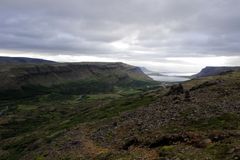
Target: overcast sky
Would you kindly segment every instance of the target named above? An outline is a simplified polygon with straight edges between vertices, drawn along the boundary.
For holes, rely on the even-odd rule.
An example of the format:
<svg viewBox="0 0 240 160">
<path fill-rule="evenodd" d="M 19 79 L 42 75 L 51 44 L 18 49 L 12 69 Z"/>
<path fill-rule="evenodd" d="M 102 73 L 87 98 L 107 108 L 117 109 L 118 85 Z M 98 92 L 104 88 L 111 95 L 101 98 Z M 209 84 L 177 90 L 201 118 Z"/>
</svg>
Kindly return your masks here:
<svg viewBox="0 0 240 160">
<path fill-rule="evenodd" d="M 240 0 L 67 0 L 63 1 L 59 0 L 0 0 L 0 56 L 23 56 L 43 58 L 59 61 L 121 61 L 135 65 L 143 66 L 156 71 L 196 72 L 206 65 L 218 66 L 227 65 L 240 65 Z"/>
</svg>

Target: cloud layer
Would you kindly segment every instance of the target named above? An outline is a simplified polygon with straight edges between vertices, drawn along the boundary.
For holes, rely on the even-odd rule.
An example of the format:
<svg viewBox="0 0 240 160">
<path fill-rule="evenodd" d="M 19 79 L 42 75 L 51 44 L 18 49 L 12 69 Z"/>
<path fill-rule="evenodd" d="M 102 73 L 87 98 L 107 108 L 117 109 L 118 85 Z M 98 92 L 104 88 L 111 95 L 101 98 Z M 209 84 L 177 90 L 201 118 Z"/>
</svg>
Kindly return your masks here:
<svg viewBox="0 0 240 160">
<path fill-rule="evenodd" d="M 137 61 L 162 62 L 168 58 L 185 57 L 218 57 L 223 56 L 227 57 L 234 56 L 238 58 L 232 62 L 239 64 L 240 42 L 240 1 L 238 0 L 169 0 L 77 0 L 70 0 L 66 1 L 52 0 L 1 0 L 0 5 L 0 50 L 40 53 L 50 56 L 56 56 L 60 54 L 78 56 L 90 56 L 110 58 L 132 61 Z"/>
</svg>

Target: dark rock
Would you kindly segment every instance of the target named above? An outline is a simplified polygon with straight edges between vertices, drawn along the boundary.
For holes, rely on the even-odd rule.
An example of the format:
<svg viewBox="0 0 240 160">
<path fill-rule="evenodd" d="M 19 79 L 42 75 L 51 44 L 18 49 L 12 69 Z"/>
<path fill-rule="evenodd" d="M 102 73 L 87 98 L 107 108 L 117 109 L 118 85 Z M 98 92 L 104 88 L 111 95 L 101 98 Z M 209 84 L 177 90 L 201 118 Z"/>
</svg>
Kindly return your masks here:
<svg viewBox="0 0 240 160">
<path fill-rule="evenodd" d="M 172 97 L 174 98 L 172 99 L 175 105 L 176 104 L 177 104 L 181 102 L 181 98 L 178 96 L 174 96 L 176 97 Z"/>
<path fill-rule="evenodd" d="M 177 101 L 182 99 L 178 96 L 174 96 L 176 97 L 173 97 L 173 101 Z"/>
<path fill-rule="evenodd" d="M 180 84 L 175 85 L 171 86 L 169 92 L 165 95 L 179 95 L 184 93 L 184 90 L 182 85 Z"/>
<path fill-rule="evenodd" d="M 159 160 L 171 160 L 169 158 L 165 157 L 160 157 Z"/>
<path fill-rule="evenodd" d="M 117 126 L 117 122 L 113 122 L 112 126 L 113 125 L 115 128 Z"/>
<path fill-rule="evenodd" d="M 185 91 L 184 101 L 191 101 L 190 91 L 188 90 Z"/>
<path fill-rule="evenodd" d="M 81 142 L 79 141 L 72 141 L 68 144 L 75 146 L 76 145 L 81 145 Z"/>
<path fill-rule="evenodd" d="M 161 146 L 171 145 L 175 144 L 179 142 L 184 142 L 185 138 L 185 135 L 177 134 L 169 134 L 171 135 L 166 135 L 161 137 L 153 142 L 149 145 L 149 148 L 155 148 Z"/>
<path fill-rule="evenodd" d="M 228 137 L 228 135 L 222 132 L 221 132 L 216 131 L 212 132 L 209 136 L 210 139 L 215 142 L 223 140 L 227 137 Z"/>
<path fill-rule="evenodd" d="M 234 155 L 232 159 L 235 160 L 240 160 L 240 156 L 238 155 Z"/>
<path fill-rule="evenodd" d="M 125 143 L 122 147 L 123 150 L 128 150 L 129 147 L 133 145 L 137 145 L 138 143 L 138 141 L 136 137 L 133 137 L 126 139 Z"/>
</svg>

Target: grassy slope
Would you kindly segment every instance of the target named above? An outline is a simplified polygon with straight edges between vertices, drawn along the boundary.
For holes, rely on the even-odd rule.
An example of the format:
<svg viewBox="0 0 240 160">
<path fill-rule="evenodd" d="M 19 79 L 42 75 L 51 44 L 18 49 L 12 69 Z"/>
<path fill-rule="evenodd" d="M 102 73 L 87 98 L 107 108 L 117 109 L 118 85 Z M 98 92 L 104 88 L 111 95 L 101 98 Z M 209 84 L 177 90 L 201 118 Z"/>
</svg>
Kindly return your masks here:
<svg viewBox="0 0 240 160">
<path fill-rule="evenodd" d="M 1 101 L 1 107 L 3 111 L 8 107 L 7 111 L 0 119 L 1 147 L 0 154 L 1 159 L 107 159 L 161 159 L 195 159 L 199 160 L 206 159 L 232 159 L 237 158 L 240 154 L 239 150 L 240 138 L 240 112 L 239 107 L 240 91 L 240 72 L 236 72 L 223 75 L 198 79 L 183 83 L 184 88 L 190 91 L 190 101 L 184 99 L 185 94 L 164 96 L 168 89 L 159 88 L 145 89 L 113 88 L 112 92 L 101 94 L 66 95 L 57 92 L 38 96 L 33 99 L 22 99 L 14 101 Z"/>
<path fill-rule="evenodd" d="M 78 92 L 69 91 L 59 92 L 68 87 L 62 86 L 61 87 L 60 91 L 53 90 L 52 92 L 33 97 L 29 97 L 13 100 L 2 100 L 0 108 L 2 112 L 0 119 L 0 141 L 1 145 L 0 152 L 0 159 L 18 159 L 27 153 L 32 152 L 38 148 L 46 145 L 50 143 L 73 127 L 86 122 L 92 122 L 113 117 L 124 111 L 131 110 L 140 106 L 150 103 L 153 98 L 151 95 L 147 96 L 141 96 L 145 89 L 137 89 L 134 84 L 134 87 L 112 87 L 111 92 L 108 90 L 96 90 L 99 92 L 87 92 L 86 89 L 83 95 Z M 93 82 L 89 87 L 95 88 Z M 98 89 L 102 86 L 98 85 Z"/>
<path fill-rule="evenodd" d="M 132 66 L 122 63 L 58 63 L 54 64 L 37 64 L 1 65 L 0 70 L 0 79 L 2 79 L 2 83 L 0 85 L 0 99 L 12 99 L 29 97 L 38 95 L 42 95 L 52 93 L 52 92 L 62 94 L 82 94 L 97 93 L 102 92 L 102 93 L 114 91 L 113 90 L 115 86 L 124 87 L 131 87 L 135 88 L 140 87 L 144 85 L 151 85 L 155 83 L 147 76 L 136 67 Z"/>
</svg>

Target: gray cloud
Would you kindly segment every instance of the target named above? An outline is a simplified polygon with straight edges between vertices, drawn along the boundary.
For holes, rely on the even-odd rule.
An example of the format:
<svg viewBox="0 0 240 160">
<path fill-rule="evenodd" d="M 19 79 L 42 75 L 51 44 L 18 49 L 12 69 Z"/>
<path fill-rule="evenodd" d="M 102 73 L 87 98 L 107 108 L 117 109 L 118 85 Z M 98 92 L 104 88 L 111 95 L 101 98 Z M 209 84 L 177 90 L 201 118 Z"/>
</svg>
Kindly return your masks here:
<svg viewBox="0 0 240 160">
<path fill-rule="evenodd" d="M 238 56 L 240 52 L 240 1 L 236 0 L 168 0 L 108 0 L 70 0 L 66 1 L 52 0 L 1 0 L 0 5 L 0 50 L 25 51 L 40 52 L 52 55 L 62 54 L 75 55 L 86 55 L 108 57 L 112 57 L 122 59 L 127 57 L 128 59 L 157 61 L 167 57 L 235 56 Z"/>
</svg>

